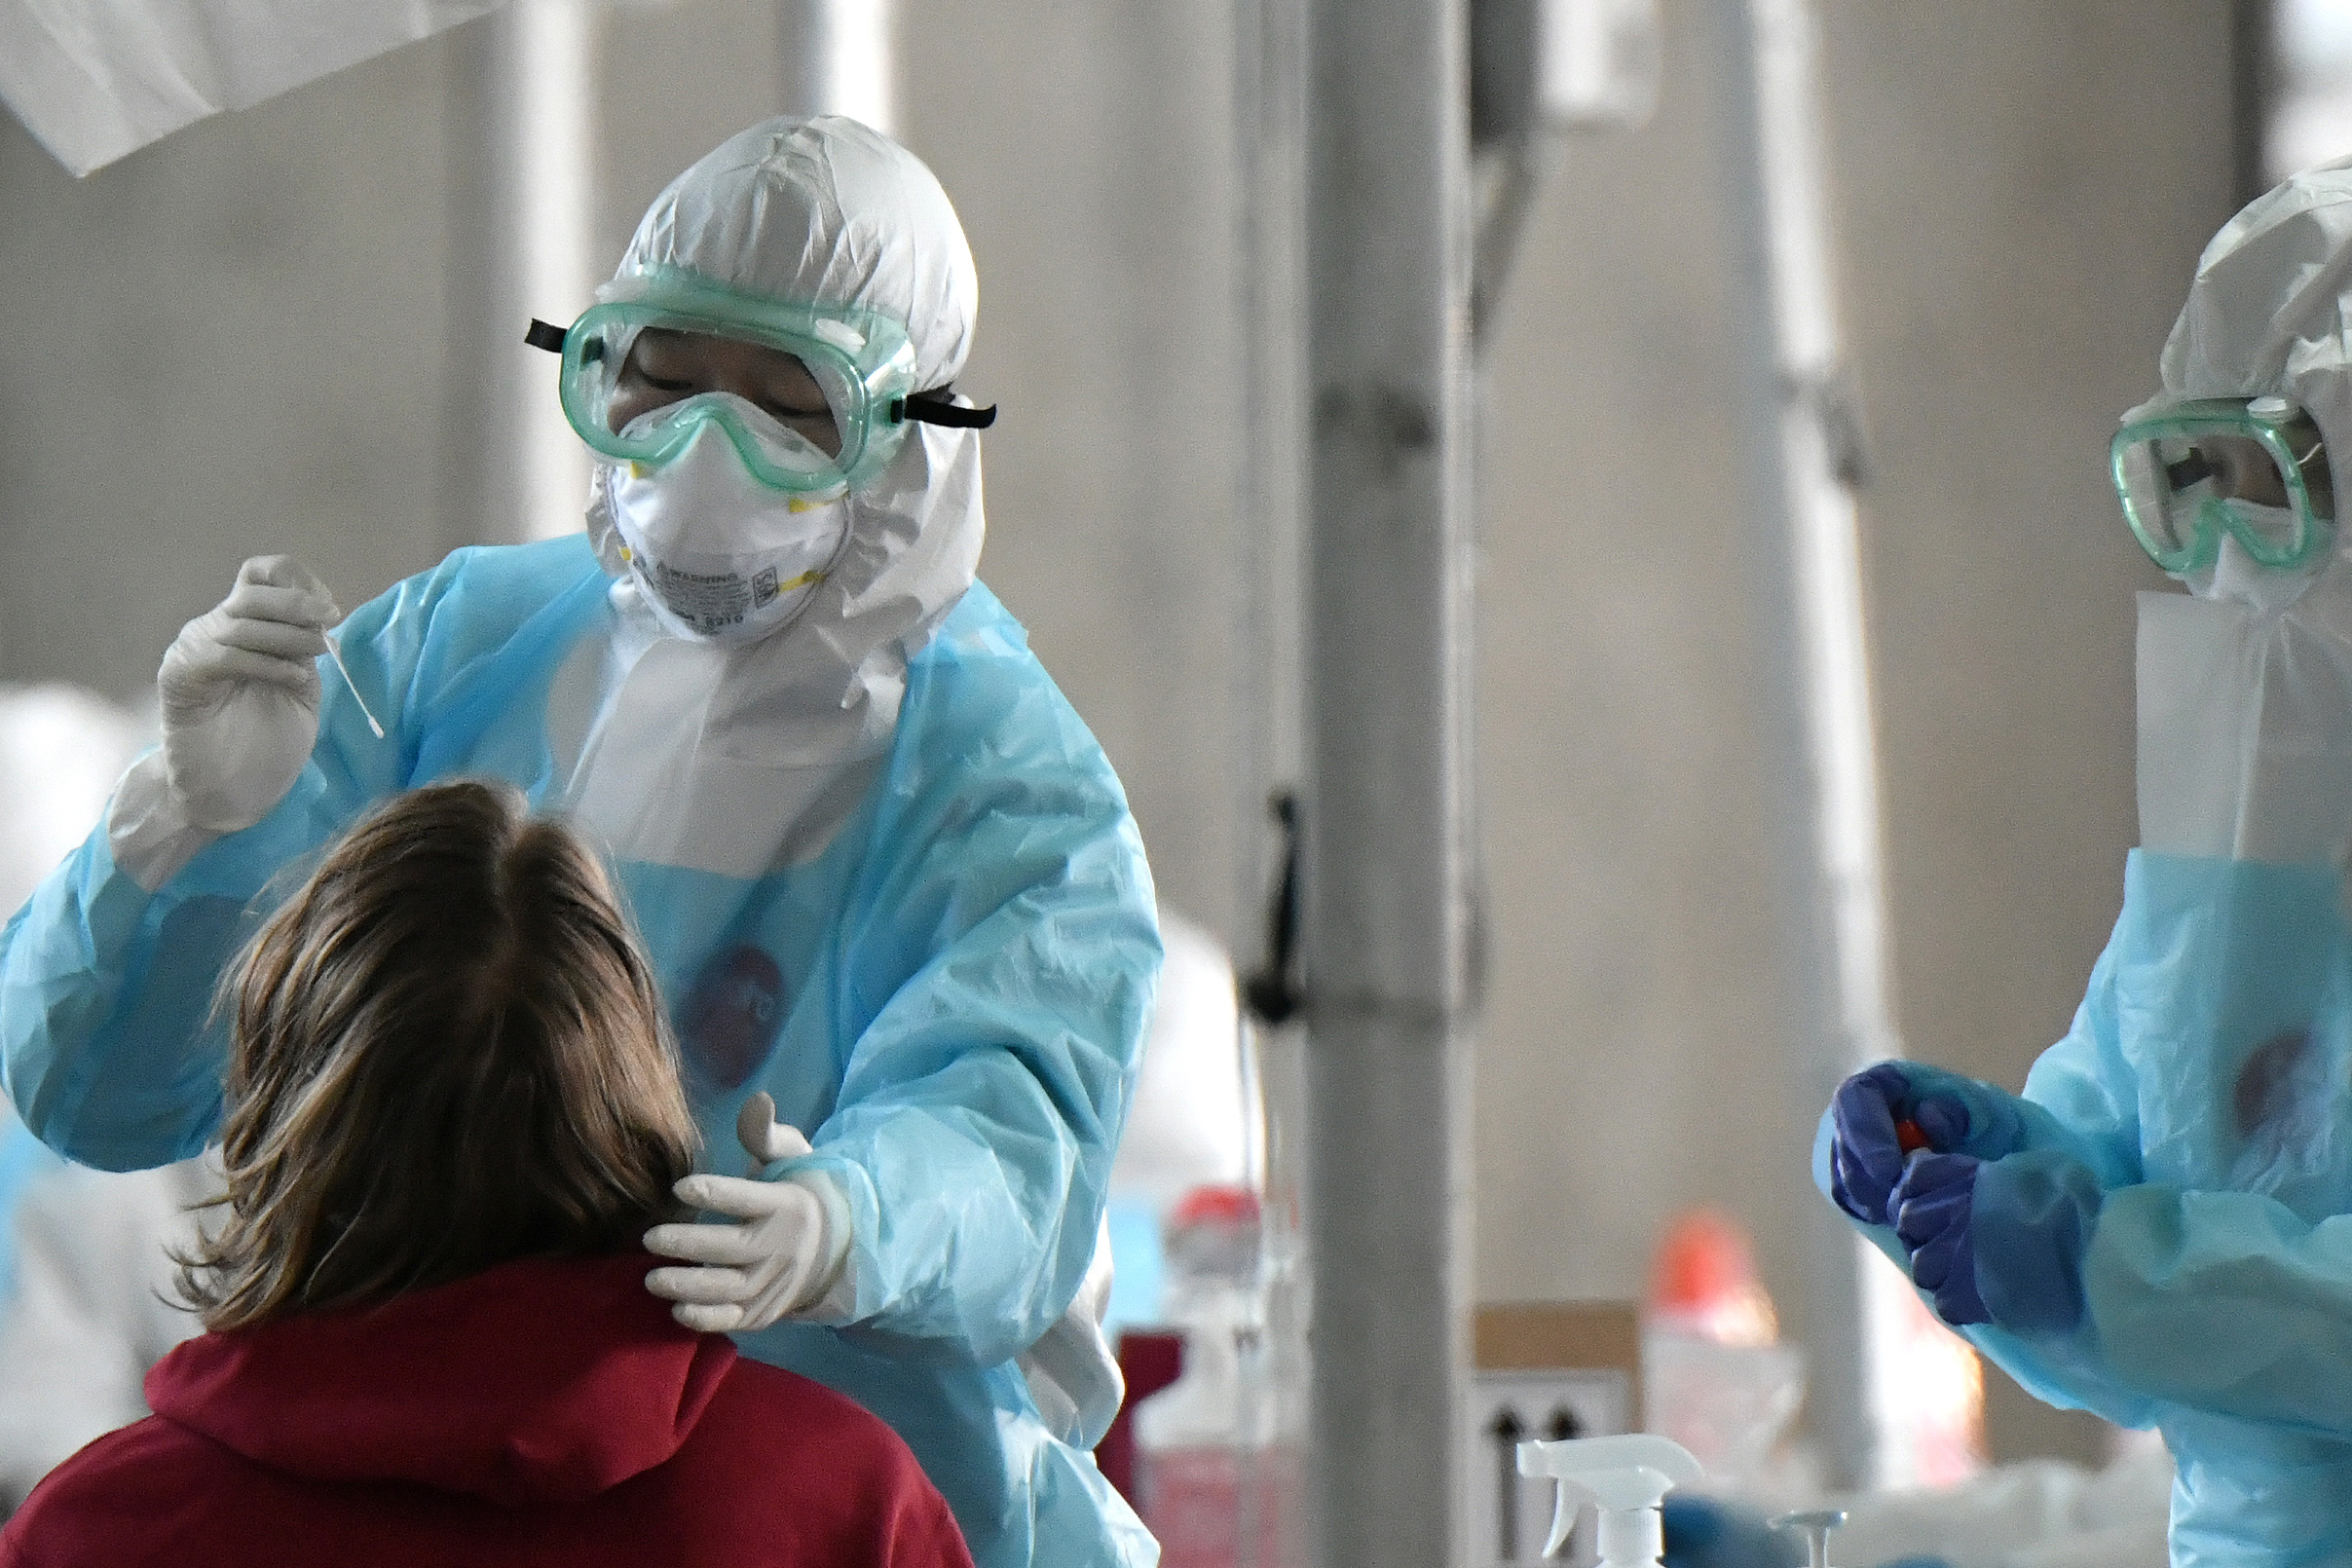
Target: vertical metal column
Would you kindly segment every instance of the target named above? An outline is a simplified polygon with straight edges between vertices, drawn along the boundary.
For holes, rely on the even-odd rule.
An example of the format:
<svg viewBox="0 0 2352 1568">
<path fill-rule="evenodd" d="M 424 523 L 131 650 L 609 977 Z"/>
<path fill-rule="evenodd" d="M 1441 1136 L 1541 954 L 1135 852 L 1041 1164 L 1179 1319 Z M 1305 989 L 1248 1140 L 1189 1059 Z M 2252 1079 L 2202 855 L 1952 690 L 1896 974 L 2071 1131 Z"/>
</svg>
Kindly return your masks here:
<svg viewBox="0 0 2352 1568">
<path fill-rule="evenodd" d="M 1469 207 L 1464 9 L 1461 0 L 1316 0 L 1310 12 L 1307 172 L 1310 730 L 1305 906 L 1313 1368 L 1310 1499 L 1321 1561 L 1347 1568 L 1435 1568 L 1464 1560 L 1451 1446 L 1467 1367 L 1470 864 Z"/>
<path fill-rule="evenodd" d="M 1839 361 L 1825 168 L 1820 144 L 1813 17 L 1810 0 L 1747 0 L 1716 9 L 1711 40 L 1736 279 L 1750 480 L 1743 498 L 1764 650 L 1765 732 L 1781 742 L 1772 769 L 1780 834 L 1778 882 L 1791 989 L 1789 1091 L 1799 1105 L 1817 1110 L 1847 1073 L 1871 1061 L 1899 1054 L 1887 988 L 1881 816 L 1856 515 L 1851 489 L 1862 464 Z M 1832 1485 L 1858 1486 L 1881 1480 L 1873 1392 L 1873 1314 L 1861 1240 L 1823 1203 L 1806 1215 L 1810 1288 L 1806 1318 L 1810 1420 Z"/>
<path fill-rule="evenodd" d="M 560 413 L 553 358 L 522 343 L 523 330 L 534 315 L 566 324 L 592 301 L 598 16 L 588 0 L 518 0 L 467 29 L 462 39 L 450 181 L 452 248 L 449 261 L 451 392 L 438 482 L 443 533 L 448 545 L 538 540 L 579 530 L 590 470 L 588 453 Z"/>
<path fill-rule="evenodd" d="M 784 0 L 778 9 L 785 42 L 781 111 L 795 115 L 842 114 L 888 133 L 897 131 L 897 101 L 894 0 Z"/>
<path fill-rule="evenodd" d="M 1233 799 L 1235 821 L 1259 826 L 1261 852 L 1238 856 L 1240 908 L 1267 911 L 1264 948 L 1253 953 L 1269 1017 L 1245 1014 L 1246 1042 L 1261 1093 L 1264 1298 L 1264 1442 L 1251 1457 L 1244 1484 L 1241 1568 L 1305 1568 L 1310 1549 L 1304 1487 L 1311 1420 L 1311 1257 L 1304 1229 L 1308 1153 L 1305 1024 L 1283 1006 L 1294 1000 L 1296 926 L 1287 920 L 1279 892 L 1293 876 L 1295 840 L 1267 813 L 1276 798 L 1294 799 L 1305 778 L 1307 395 L 1305 282 L 1308 0 L 1234 0 L 1237 290 L 1242 321 L 1243 461 L 1235 495 L 1247 567 L 1238 616 L 1242 655 L 1236 662 L 1236 711 L 1249 717 Z"/>
<path fill-rule="evenodd" d="M 2266 163 L 2266 134 L 2278 86 L 2276 0 L 2229 0 L 2230 33 L 2232 207 L 2243 206 L 2274 184 Z"/>
<path fill-rule="evenodd" d="M 586 0 L 516 0 L 504 19 L 511 92 L 508 160 L 516 286 L 525 304 L 517 318 L 540 315 L 566 323 L 591 303 L 596 280 L 591 259 L 597 134 L 594 95 L 599 77 L 593 16 Z M 588 452 L 562 415 L 547 355 L 517 343 L 519 328 L 509 328 L 504 342 L 521 388 L 517 433 L 524 477 L 523 538 L 547 539 L 580 531 L 591 463 Z"/>
<path fill-rule="evenodd" d="M 1304 776 L 1305 679 L 1306 295 L 1307 0 L 1235 0 L 1238 303 L 1243 323 L 1243 464 L 1236 494 L 1248 565 L 1244 580 L 1243 652 L 1237 672 L 1237 708 L 1251 721 L 1234 801 L 1237 821 L 1260 825 L 1273 792 L 1296 787 Z M 1241 908 L 1256 908 L 1279 877 L 1279 843 L 1268 832 L 1265 854 L 1239 856 Z"/>
</svg>

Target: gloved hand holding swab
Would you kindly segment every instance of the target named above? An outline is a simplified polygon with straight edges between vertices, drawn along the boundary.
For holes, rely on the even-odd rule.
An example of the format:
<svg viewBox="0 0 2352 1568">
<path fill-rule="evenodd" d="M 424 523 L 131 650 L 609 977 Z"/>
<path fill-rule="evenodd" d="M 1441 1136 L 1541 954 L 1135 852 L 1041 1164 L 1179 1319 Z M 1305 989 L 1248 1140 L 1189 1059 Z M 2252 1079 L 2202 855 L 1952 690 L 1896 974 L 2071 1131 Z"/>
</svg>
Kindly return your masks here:
<svg viewBox="0 0 2352 1568">
<path fill-rule="evenodd" d="M 157 672 L 163 758 L 177 815 L 190 826 L 220 834 L 242 831 L 273 810 L 299 775 L 317 743 L 321 694 L 317 655 L 335 652 L 326 632 L 343 615 L 322 579 L 288 556 L 246 560 L 226 599 L 182 628 Z"/>
</svg>

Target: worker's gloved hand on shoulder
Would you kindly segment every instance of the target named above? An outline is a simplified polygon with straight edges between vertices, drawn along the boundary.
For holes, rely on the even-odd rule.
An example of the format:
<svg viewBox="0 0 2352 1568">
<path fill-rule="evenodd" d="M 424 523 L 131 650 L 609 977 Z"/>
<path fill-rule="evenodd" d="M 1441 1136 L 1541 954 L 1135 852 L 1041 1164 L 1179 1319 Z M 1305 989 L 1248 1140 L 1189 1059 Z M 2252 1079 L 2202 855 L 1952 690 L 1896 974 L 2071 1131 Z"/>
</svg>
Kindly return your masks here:
<svg viewBox="0 0 2352 1568">
<path fill-rule="evenodd" d="M 691 1328 L 706 1332 L 751 1331 L 821 1310 L 844 1272 L 849 1242 L 848 1206 L 828 1176 L 809 1170 L 772 1180 L 758 1178 L 767 1165 L 807 1155 L 812 1147 L 797 1129 L 775 1122 L 772 1098 L 763 1091 L 749 1098 L 738 1115 L 738 1136 L 750 1159 L 750 1178 L 695 1174 L 678 1181 L 675 1195 L 693 1208 L 722 1216 L 716 1223 L 675 1223 L 656 1226 L 643 1238 L 647 1251 L 696 1266 L 657 1268 L 647 1277 L 648 1289 L 673 1303 L 673 1317 Z"/>
<path fill-rule="evenodd" d="M 332 594 L 317 576 L 285 555 L 244 561 L 229 595 L 213 609 L 186 624 L 164 656 L 158 677 L 163 755 L 170 793 L 188 826 L 222 834 L 248 828 L 268 814 L 293 786 L 317 742 L 321 692 L 316 659 L 327 652 L 325 629 L 342 617 Z"/>
<path fill-rule="evenodd" d="M 1850 1076 L 1840 1088 L 1831 1105 L 1830 1196 L 1846 1213 L 1869 1225 L 1890 1225 L 1889 1195 L 1904 1176 L 1905 1159 L 1916 1147 L 1936 1153 L 1960 1153 L 1984 1160 L 1999 1159 L 2025 1146 L 2024 1121 L 2011 1098 L 1989 1085 L 1924 1064 L 1888 1061 Z"/>
</svg>

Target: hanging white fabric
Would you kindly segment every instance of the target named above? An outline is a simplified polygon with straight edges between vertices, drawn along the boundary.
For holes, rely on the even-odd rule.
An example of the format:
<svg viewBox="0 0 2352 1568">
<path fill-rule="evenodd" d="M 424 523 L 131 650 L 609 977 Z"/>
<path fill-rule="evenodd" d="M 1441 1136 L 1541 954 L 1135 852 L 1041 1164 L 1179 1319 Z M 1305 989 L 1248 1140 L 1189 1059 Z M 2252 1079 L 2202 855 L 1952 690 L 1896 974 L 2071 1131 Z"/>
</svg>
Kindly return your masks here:
<svg viewBox="0 0 2352 1568">
<path fill-rule="evenodd" d="M 40 142 L 76 176 L 83 176 L 200 119 L 251 105 L 494 10 L 503 0 L 0 0 L 0 96 Z"/>
</svg>

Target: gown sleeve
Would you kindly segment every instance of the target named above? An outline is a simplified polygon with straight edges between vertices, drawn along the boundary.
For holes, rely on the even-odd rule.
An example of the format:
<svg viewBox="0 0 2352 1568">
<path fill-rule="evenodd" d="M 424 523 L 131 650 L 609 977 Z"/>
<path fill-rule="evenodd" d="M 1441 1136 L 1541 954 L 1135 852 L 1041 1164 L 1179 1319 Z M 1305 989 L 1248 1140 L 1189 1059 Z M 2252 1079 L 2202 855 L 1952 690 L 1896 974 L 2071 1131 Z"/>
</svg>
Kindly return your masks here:
<svg viewBox="0 0 2352 1568">
<path fill-rule="evenodd" d="M 2140 1399 L 2351 1438 L 2352 1215 L 2341 1213 L 2352 1163 L 2339 1091 L 2352 1027 L 2345 983 L 2352 970 L 2337 870 L 2137 852 L 2127 865 L 2124 909 L 2103 968 L 2109 979 L 2096 1028 L 2044 1057 L 2027 1089 L 2064 1118 L 2136 1151 L 2129 1168 L 2006 1161 L 1979 1176 L 1977 1258 L 1988 1309 L 2033 1286 L 2030 1273 L 2071 1279 L 2082 1310 L 2074 1327 L 2018 1336 L 2035 1356 L 2095 1363 L 2104 1381 Z"/>
<path fill-rule="evenodd" d="M 2013 1146 L 2004 1151 L 1987 1150 L 1985 1172 L 2023 1176 L 2013 1190 L 2047 1201 L 2072 1196 L 2082 1179 L 2095 1189 L 2140 1180 L 2139 1127 L 2118 1042 L 2117 942 L 2112 938 L 2098 961 L 2068 1034 L 2038 1058 L 2022 1098 L 1982 1083 L 1971 1084 L 1971 1094 L 1999 1098 L 2015 1111 Z M 2154 1402 L 2145 1392 L 2131 1387 L 2099 1353 L 2095 1335 L 2082 1332 L 2022 1332 L 1990 1324 L 1958 1330 L 2036 1397 L 2056 1406 L 2087 1408 L 2120 1425 L 2146 1427 L 2154 1420 Z M 1890 1226 L 1870 1226 L 1848 1219 L 1908 1277 L 1907 1254 Z M 1825 1112 L 1816 1134 L 1815 1183 L 1828 1195 L 1828 1153 L 1835 1123 Z M 1985 1265 L 1980 1212 L 1977 1244 L 1981 1289 L 1997 1289 Z M 2073 1184 L 2058 1178 L 2060 1173 L 2083 1173 Z M 1988 1183 L 1979 1176 L 1980 1203 Z"/>
<path fill-rule="evenodd" d="M 1979 1172 L 1970 1212 L 1978 1287 L 1995 1322 L 1963 1332 L 2040 1398 L 2146 1427 L 2167 1406 L 2352 1439 L 2352 1214 L 2334 1213 L 2352 1156 L 2333 1097 L 2348 1036 L 2346 939 L 2334 870 L 2135 854 L 2127 867 L 2124 908 L 2071 1033 L 2035 1064 L 2025 1097 L 2044 1113 L 2033 1124 L 2058 1129 Z M 1887 1232 L 1872 1237 L 1900 1263 L 1903 1251 Z M 2244 1190 L 2249 1172 L 2279 1191 Z M 2275 1054 L 2290 1064 L 2266 1075 L 2259 1070 Z"/>
<path fill-rule="evenodd" d="M 2086 1309 L 2082 1325 L 2064 1338 L 2100 1358 L 2111 1381 L 2136 1395 L 2208 1412 L 2352 1440 L 2352 1359 L 2346 1329 L 2352 1323 L 2352 1216 L 2333 1216 L 2311 1225 L 2272 1199 L 2253 1193 L 2189 1191 L 2149 1183 L 2106 1193 L 2077 1266 Z"/>
<path fill-rule="evenodd" d="M 1017 624 L 998 607 L 984 615 L 957 614 L 911 672 L 899 741 L 883 782 L 871 863 L 853 901 L 840 1010 L 856 1028 L 839 1099 L 807 1160 L 840 1182 L 851 1214 L 848 1321 L 908 1350 L 994 1365 L 1034 1343 L 1066 1310 L 1092 1260 L 1114 1150 L 1131 1101 L 1161 958 L 1151 877 L 1120 785 L 1099 747 L 1027 649 Z"/>
<path fill-rule="evenodd" d="M 538 545 L 531 550 L 464 550 L 355 611 L 337 633 L 347 665 L 388 735 L 374 735 L 341 672 L 322 657 L 319 733 L 313 754 L 287 794 L 258 824 L 209 840 L 151 893 L 115 862 L 105 821 L 40 886 L 0 935 L 0 1056 L 8 1092 L 28 1126 L 51 1147 L 82 1163 L 111 1170 L 148 1169 L 196 1154 L 218 1126 L 226 1031 L 213 1000 L 221 980 L 273 906 L 306 875 L 319 850 L 371 803 L 439 770 L 446 694 L 481 666 L 513 615 L 468 614 L 468 608 L 530 601 L 518 587 L 545 579 L 551 556 Z"/>
</svg>

